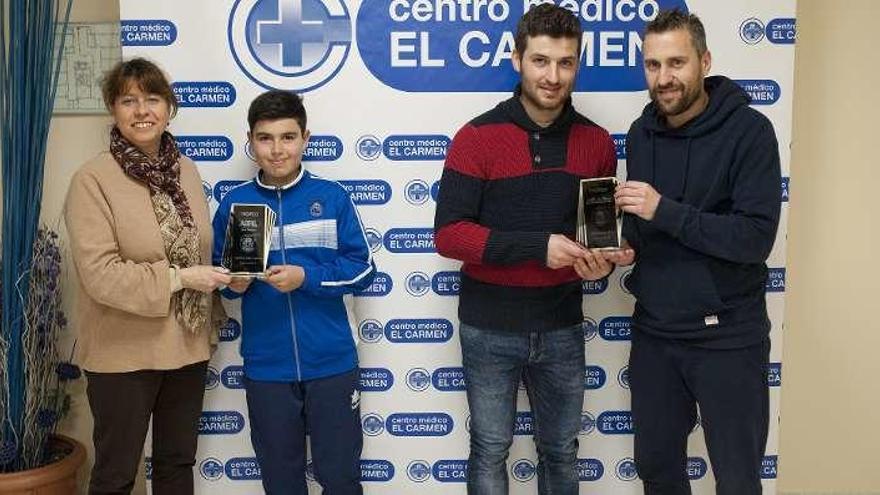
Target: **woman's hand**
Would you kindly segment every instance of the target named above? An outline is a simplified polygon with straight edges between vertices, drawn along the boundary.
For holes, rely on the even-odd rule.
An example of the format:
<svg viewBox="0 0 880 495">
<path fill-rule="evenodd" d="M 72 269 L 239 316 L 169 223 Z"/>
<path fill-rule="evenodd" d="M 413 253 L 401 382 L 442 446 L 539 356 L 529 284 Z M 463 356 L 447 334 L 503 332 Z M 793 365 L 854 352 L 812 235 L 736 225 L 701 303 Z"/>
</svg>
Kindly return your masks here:
<svg viewBox="0 0 880 495">
<path fill-rule="evenodd" d="M 179 269 L 179 275 L 183 288 L 196 290 L 202 292 L 210 293 L 222 285 L 227 285 L 231 283 L 232 279 L 225 268 L 206 265 L 197 265 Z"/>
</svg>

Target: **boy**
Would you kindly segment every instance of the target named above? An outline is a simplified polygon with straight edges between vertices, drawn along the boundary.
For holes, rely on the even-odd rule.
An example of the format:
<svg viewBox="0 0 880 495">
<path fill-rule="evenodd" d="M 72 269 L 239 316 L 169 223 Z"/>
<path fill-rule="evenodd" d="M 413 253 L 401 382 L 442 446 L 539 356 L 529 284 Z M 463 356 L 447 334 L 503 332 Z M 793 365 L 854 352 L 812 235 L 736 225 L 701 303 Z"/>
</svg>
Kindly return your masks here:
<svg viewBox="0 0 880 495">
<path fill-rule="evenodd" d="M 233 203 L 265 204 L 276 213 L 265 279 L 237 277 L 222 293 L 227 298 L 242 298 L 243 329 L 241 347 L 245 373 L 245 388 L 253 447 L 261 467 L 263 485 L 267 494 L 307 494 L 305 436 L 308 423 L 315 476 L 326 492 L 338 495 L 361 494 L 359 462 L 362 446 L 359 406 L 357 357 L 343 296 L 368 287 L 376 271 L 358 214 L 342 185 L 313 175 L 301 168 L 301 158 L 310 134 L 306 125 L 306 111 L 298 94 L 271 90 L 257 97 L 250 105 L 248 143 L 260 171 L 254 179 L 231 190 L 222 200 L 213 222 L 215 237 L 213 256 L 215 264 L 220 264 L 230 208 Z"/>
</svg>

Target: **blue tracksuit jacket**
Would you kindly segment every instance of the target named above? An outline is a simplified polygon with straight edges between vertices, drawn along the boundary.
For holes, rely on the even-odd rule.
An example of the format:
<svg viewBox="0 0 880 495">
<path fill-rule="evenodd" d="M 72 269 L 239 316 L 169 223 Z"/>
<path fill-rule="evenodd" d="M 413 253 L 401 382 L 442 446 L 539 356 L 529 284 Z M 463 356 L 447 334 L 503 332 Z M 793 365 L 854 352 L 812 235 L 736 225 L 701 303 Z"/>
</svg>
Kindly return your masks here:
<svg viewBox="0 0 880 495">
<path fill-rule="evenodd" d="M 229 191 L 221 202 L 213 221 L 214 238 L 213 263 L 220 264 L 230 208 L 233 203 L 266 204 L 276 213 L 276 223 L 272 233 L 268 266 L 286 264 L 302 266 L 305 272 L 305 281 L 299 289 L 284 294 L 257 278 L 243 295 L 225 288 L 221 293 L 229 299 L 242 297 L 242 337 L 240 351 L 244 361 L 245 375 L 252 380 L 294 382 L 330 376 L 351 370 L 357 365 L 357 356 L 343 296 L 368 287 L 375 273 L 375 267 L 359 216 L 347 192 L 339 183 L 315 176 L 301 168 L 299 176 L 288 186 L 278 187 L 262 184 L 259 176 Z"/>
</svg>

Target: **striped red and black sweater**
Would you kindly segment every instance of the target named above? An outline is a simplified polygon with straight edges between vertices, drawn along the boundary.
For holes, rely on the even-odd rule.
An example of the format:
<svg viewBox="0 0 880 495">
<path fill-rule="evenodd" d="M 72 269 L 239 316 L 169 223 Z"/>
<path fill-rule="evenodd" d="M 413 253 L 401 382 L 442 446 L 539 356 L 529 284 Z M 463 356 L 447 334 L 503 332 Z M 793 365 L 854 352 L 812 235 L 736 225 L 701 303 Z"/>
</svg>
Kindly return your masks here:
<svg viewBox="0 0 880 495">
<path fill-rule="evenodd" d="M 458 131 L 448 152 L 442 177 L 435 219 L 435 245 L 442 256 L 463 261 L 459 305 L 460 322 L 485 329 L 520 332 L 547 331 L 577 324 L 583 320 L 581 280 L 572 268 L 552 269 L 545 266 L 549 236 L 555 233 L 575 238 L 579 179 L 615 175 L 617 161 L 613 142 L 607 131 L 574 110 L 569 101 L 556 121 L 547 127 L 538 126 L 525 113 L 518 88 L 514 96 L 469 122 Z"/>
</svg>

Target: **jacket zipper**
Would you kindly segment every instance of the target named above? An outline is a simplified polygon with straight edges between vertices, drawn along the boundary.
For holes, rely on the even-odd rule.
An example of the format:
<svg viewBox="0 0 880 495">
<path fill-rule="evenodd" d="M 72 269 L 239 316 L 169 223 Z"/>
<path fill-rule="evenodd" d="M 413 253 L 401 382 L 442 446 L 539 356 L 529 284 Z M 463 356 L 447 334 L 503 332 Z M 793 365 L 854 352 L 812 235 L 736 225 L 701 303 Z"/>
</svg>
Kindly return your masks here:
<svg viewBox="0 0 880 495">
<path fill-rule="evenodd" d="M 302 381 L 302 375 L 300 367 L 300 363 L 297 338 L 296 325 L 294 317 L 292 297 L 290 292 L 286 293 L 288 305 L 289 316 L 293 343 L 294 359 L 297 377 L 297 381 Z M 278 214 L 280 237 L 282 260 L 283 265 L 287 265 L 286 254 L 285 237 L 283 215 L 283 209 L 281 189 L 276 187 L 276 191 L 278 202 Z"/>
</svg>

